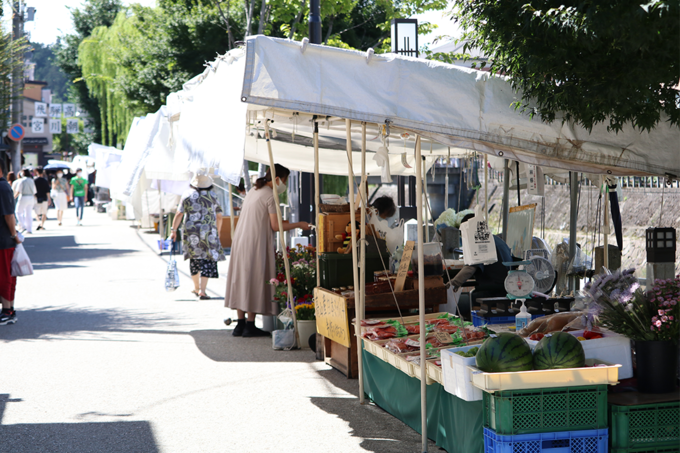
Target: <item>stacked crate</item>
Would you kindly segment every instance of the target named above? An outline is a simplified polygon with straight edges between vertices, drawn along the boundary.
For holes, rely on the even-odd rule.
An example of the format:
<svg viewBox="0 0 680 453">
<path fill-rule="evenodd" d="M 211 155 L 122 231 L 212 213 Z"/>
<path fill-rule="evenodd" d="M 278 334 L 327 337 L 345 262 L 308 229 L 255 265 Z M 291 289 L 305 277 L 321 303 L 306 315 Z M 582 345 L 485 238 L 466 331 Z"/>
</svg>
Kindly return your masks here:
<svg viewBox="0 0 680 453">
<path fill-rule="evenodd" d="M 486 453 L 602 453 L 608 452 L 608 426 L 607 385 L 594 385 L 590 386 L 563 387 L 523 390 L 505 390 L 492 393 L 483 392 L 484 442 Z"/>
<path fill-rule="evenodd" d="M 651 404 L 637 404 L 633 405 L 609 404 L 609 412 L 611 423 L 611 453 L 680 453 L 680 400 L 666 402 L 655 402 Z M 622 397 L 613 396 L 609 402 L 622 402 L 626 399 L 630 399 L 630 395 L 622 395 Z M 652 399 L 653 395 L 644 395 L 638 394 L 638 400 Z M 676 395 L 673 399 L 678 399 Z"/>
</svg>

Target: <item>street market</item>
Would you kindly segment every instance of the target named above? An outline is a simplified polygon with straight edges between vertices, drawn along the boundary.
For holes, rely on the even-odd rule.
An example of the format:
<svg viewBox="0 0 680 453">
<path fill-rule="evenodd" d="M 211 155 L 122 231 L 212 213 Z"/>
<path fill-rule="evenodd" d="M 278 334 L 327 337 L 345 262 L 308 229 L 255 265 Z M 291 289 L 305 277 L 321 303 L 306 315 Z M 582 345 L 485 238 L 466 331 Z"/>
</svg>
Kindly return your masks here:
<svg viewBox="0 0 680 453">
<path fill-rule="evenodd" d="M 206 399 L 204 408 L 219 400 L 220 409 L 197 409 L 185 417 L 216 419 L 238 401 L 227 428 L 214 421 L 201 428 L 206 437 L 219 430 L 220 442 L 173 439 L 185 414 L 163 428 L 168 444 L 156 443 L 151 424 L 130 419 L 141 438 L 115 448 L 116 429 L 92 442 L 104 451 L 289 451 L 443 451 L 454 453 L 680 453 L 680 265 L 677 234 L 680 223 L 680 128 L 664 112 L 654 127 L 603 121 L 588 124 L 566 113 L 546 122 L 540 102 L 528 105 L 515 80 L 502 72 L 418 57 L 418 24 L 412 19 L 392 20 L 392 53 L 354 50 L 322 42 L 312 23 L 320 4 L 310 5 L 310 38 L 296 39 L 294 23 L 288 39 L 265 35 L 264 0 L 257 34 L 250 34 L 253 7 L 246 11 L 248 32 L 204 64 L 204 71 L 185 78 L 143 115 L 125 109 L 102 76 L 95 91 L 91 76 L 96 39 L 82 40 L 83 79 L 100 104 L 104 92 L 100 142 L 89 141 L 86 155 L 22 165 L 20 178 L 7 184 L 6 160 L 16 167 L 17 157 L 0 160 L 0 245 L 8 279 L 2 273 L 0 330 L 0 341 L 14 344 L 9 359 L 16 361 L 30 340 L 61 338 L 63 331 L 25 336 L 13 303 L 17 285 L 57 268 L 60 280 L 66 275 L 56 254 L 109 245 L 95 259 L 111 259 L 111 276 L 102 277 L 102 298 L 113 312 L 120 296 L 121 316 L 107 315 L 115 342 L 142 342 L 141 334 L 179 339 L 188 332 L 192 345 L 213 362 L 236 362 L 229 386 L 207 365 L 189 358 L 186 375 L 164 362 L 156 371 L 146 358 L 173 355 L 161 346 L 135 356 L 134 345 L 106 346 L 112 357 L 130 356 L 131 375 L 123 380 L 143 412 L 175 402 L 160 389 L 174 385 L 173 371 L 189 384 L 180 397 Z M 219 329 L 183 331 L 182 307 L 150 308 L 132 306 L 135 297 L 152 300 L 149 288 L 133 282 L 153 273 L 167 301 L 211 304 L 187 316 L 186 326 L 212 321 Z M 42 231 L 54 199 L 59 223 L 76 222 L 73 237 L 31 230 L 33 202 L 43 203 Z M 87 266 L 73 265 L 89 279 L 77 284 L 73 299 L 96 294 L 97 278 Z M 116 403 L 101 412 L 74 409 L 82 420 L 133 416 Z M 283 426 L 307 418 L 317 435 L 296 449 L 300 428 Z M 399 25 L 414 26 L 415 48 L 398 50 Z M 654 213 L 630 220 L 636 180 L 646 191 L 634 202 Z M 0 430 L 4 412 L 23 400 L 8 389 L 0 398 Z M 342 444 L 344 421 L 364 438 L 362 445 Z M 49 285 L 35 285 L 19 294 L 50 300 Z M 9 451 L 29 451 L 45 441 L 8 442 Z M 116 367 L 103 356 L 90 358 L 103 376 Z M 231 40 L 229 12 L 215 2 Z M 320 396 L 309 398 L 316 408 L 305 407 L 306 385 Z M 23 128 L 10 138 L 12 147 L 20 147 Z M 9 375 L 14 386 L 26 377 L 14 369 Z M 89 376 L 93 369 L 72 365 L 74 372 Z M 107 27 L 124 27 L 125 12 Z M 43 309 L 33 299 L 29 319 Z M 315 417 L 317 406 L 336 418 Z M 644 234 L 637 243 L 630 239 L 632 229 Z M 92 37 L 112 30 L 93 27 Z M 165 420 L 169 413 L 161 409 L 153 416 Z M 69 451 L 65 440 L 54 451 Z M 276 424 L 269 437 L 260 432 Z M 191 376 L 192 366 L 206 375 Z M 110 372 L 106 382 L 122 379 Z M 326 425 L 334 434 L 323 440 Z M 395 441 L 371 446 L 376 439 Z"/>
</svg>

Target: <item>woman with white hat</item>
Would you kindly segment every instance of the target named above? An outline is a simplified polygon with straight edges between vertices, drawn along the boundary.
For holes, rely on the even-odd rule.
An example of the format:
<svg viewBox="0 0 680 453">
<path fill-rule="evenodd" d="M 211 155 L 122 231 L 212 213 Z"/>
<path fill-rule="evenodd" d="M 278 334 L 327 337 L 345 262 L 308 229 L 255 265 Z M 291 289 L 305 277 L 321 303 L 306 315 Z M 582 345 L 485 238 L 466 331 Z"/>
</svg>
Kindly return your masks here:
<svg viewBox="0 0 680 453">
<path fill-rule="evenodd" d="M 183 243 L 184 259 L 190 259 L 190 269 L 194 285 L 193 293 L 203 301 L 211 298 L 205 293 L 209 278 L 218 278 L 217 262 L 225 259 L 219 236 L 222 220 L 222 208 L 213 189 L 213 180 L 207 175 L 196 175 L 190 183 L 190 189 L 182 195 L 172 227 L 171 240 L 176 241 L 177 231 L 182 221 L 186 217 L 182 239 Z"/>
<path fill-rule="evenodd" d="M 286 185 L 290 170 L 276 163 L 276 178 L 272 181 L 271 170 L 267 171 L 266 175 L 256 181 L 256 188 L 248 192 L 244 200 L 232 243 L 225 299 L 225 305 L 229 308 L 237 310 L 238 322 L 232 333 L 235 336 L 250 337 L 269 336 L 268 332 L 263 331 L 255 326 L 255 314 L 268 315 L 277 315 L 278 305 L 273 301 L 274 295 L 273 286 L 268 282 L 276 276 L 276 255 L 274 239 L 274 233 L 279 231 L 276 209 L 278 195 L 286 191 Z M 307 230 L 312 226 L 306 222 L 284 223 L 284 231 L 299 228 Z"/>
</svg>

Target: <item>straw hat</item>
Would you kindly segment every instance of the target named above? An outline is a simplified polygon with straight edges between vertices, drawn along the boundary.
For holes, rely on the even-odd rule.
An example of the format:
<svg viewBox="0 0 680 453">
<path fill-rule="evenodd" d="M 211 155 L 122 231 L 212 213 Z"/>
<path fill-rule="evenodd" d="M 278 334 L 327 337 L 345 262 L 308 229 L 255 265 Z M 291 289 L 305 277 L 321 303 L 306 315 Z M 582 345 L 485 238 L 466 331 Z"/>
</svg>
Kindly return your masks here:
<svg viewBox="0 0 680 453">
<path fill-rule="evenodd" d="M 195 175 L 191 182 L 190 185 L 199 189 L 206 189 L 213 185 L 213 181 L 211 177 L 204 175 Z"/>
</svg>

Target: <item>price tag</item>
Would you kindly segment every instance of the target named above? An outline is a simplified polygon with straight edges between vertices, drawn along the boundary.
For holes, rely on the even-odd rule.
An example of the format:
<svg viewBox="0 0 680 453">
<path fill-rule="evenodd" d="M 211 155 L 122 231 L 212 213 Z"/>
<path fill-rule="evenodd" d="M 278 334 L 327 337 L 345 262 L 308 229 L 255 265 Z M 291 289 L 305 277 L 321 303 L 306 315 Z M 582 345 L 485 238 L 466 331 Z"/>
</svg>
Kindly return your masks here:
<svg viewBox="0 0 680 453">
<path fill-rule="evenodd" d="M 409 346 L 413 347 L 420 348 L 420 342 L 412 339 L 407 339 L 405 342 L 406 345 Z"/>
<path fill-rule="evenodd" d="M 372 325 L 378 324 L 382 323 L 382 321 L 375 319 L 371 319 L 367 320 L 364 320 L 365 324 Z"/>
<path fill-rule="evenodd" d="M 436 340 L 443 344 L 448 344 L 453 343 L 453 339 L 450 334 L 449 334 L 445 332 L 436 332 L 434 333 Z"/>
<path fill-rule="evenodd" d="M 414 250 L 415 242 L 413 241 L 407 241 L 404 247 L 404 249 L 398 270 L 397 274 L 397 278 L 395 284 L 395 292 L 399 292 L 403 291 L 405 280 L 407 276 L 408 270 L 411 260 L 412 254 Z"/>
<path fill-rule="evenodd" d="M 495 338 L 498 336 L 495 334 L 490 334 L 489 337 L 491 338 Z"/>
</svg>

